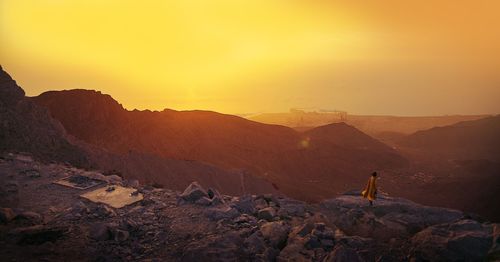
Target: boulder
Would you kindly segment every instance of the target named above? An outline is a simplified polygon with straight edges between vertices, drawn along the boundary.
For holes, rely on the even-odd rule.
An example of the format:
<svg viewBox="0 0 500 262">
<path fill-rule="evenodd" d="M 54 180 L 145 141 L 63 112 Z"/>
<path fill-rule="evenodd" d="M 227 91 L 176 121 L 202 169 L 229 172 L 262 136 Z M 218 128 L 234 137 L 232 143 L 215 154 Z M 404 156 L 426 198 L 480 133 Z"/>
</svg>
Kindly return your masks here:
<svg viewBox="0 0 500 262">
<path fill-rule="evenodd" d="M 241 196 L 232 206 L 236 208 L 240 213 L 244 213 L 246 214 L 253 215 L 255 212 L 255 204 L 253 200 L 252 196 L 248 195 L 243 195 L 245 196 Z"/>
<path fill-rule="evenodd" d="M 195 204 L 203 206 L 210 206 L 212 204 L 212 200 L 207 197 L 202 197 L 200 198 L 194 202 Z"/>
<path fill-rule="evenodd" d="M 302 262 L 310 261 L 314 261 L 314 252 L 305 249 L 305 244 L 306 240 L 301 237 L 295 237 L 297 238 L 287 240 L 287 245 L 282 249 L 278 257 L 277 256 L 277 261 L 281 262 L 290 261 L 304 261 Z"/>
<path fill-rule="evenodd" d="M 290 233 L 289 236 L 289 238 L 294 238 L 297 236 L 304 237 L 309 234 L 311 233 L 314 228 L 314 224 L 312 223 L 305 223 L 305 224 L 298 226 L 294 227 Z"/>
<path fill-rule="evenodd" d="M 110 184 L 120 185 L 122 182 L 122 178 L 120 176 L 116 175 L 108 175 L 110 176 L 105 176 L 105 181 Z"/>
<path fill-rule="evenodd" d="M 209 208 L 204 211 L 204 215 L 210 219 L 212 220 L 233 219 L 239 216 L 240 214 L 237 209 L 231 207 L 223 206 L 221 207 L 215 208 Z"/>
<path fill-rule="evenodd" d="M 89 207 L 84 203 L 80 201 L 79 201 L 72 205 L 72 206 L 70 209 L 71 215 L 74 215 L 72 216 L 79 214 L 80 216 L 83 215 L 91 213 L 91 211 Z"/>
<path fill-rule="evenodd" d="M 242 225 L 255 226 L 257 223 L 257 219 L 254 217 L 247 214 L 243 214 L 238 217 L 236 217 L 233 221 L 234 223 L 238 225 Z"/>
<path fill-rule="evenodd" d="M 89 234 L 90 238 L 91 238 L 98 241 L 103 241 L 111 239 L 112 235 L 111 232 L 111 228 L 108 224 L 104 223 L 96 223 L 91 226 L 89 230 Z"/>
<path fill-rule="evenodd" d="M 128 187 L 132 187 L 138 189 L 140 186 L 140 184 L 138 180 L 134 179 L 132 180 L 127 181 L 127 185 Z"/>
<path fill-rule="evenodd" d="M 185 201 L 193 203 L 199 199 L 203 197 L 205 197 L 209 198 L 207 193 L 201 186 L 198 182 L 192 182 L 183 192 L 180 196 L 181 199 Z"/>
<path fill-rule="evenodd" d="M 14 212 L 11 208 L 0 208 L 0 223 L 7 223 L 11 221 L 15 218 L 16 214 Z"/>
<path fill-rule="evenodd" d="M 264 253 L 264 252 L 266 248 L 266 244 L 263 237 L 262 233 L 260 231 L 256 231 L 244 240 L 244 244 L 248 253 L 251 254 L 255 254 L 255 255 Z"/>
<path fill-rule="evenodd" d="M 257 210 L 262 209 L 269 207 L 268 202 L 263 198 L 256 198 L 254 201 L 255 207 Z"/>
<path fill-rule="evenodd" d="M 476 221 L 467 219 L 458 221 L 450 224 L 443 224 L 432 226 L 416 234 L 411 240 L 412 245 L 411 256 L 416 259 L 425 260 L 433 260 L 436 258 L 449 261 L 481 261 L 486 258 L 491 247 L 493 239 L 492 233 L 493 231 L 491 226 L 481 224 Z"/>
<path fill-rule="evenodd" d="M 277 248 L 282 249 L 286 244 L 287 239 L 290 228 L 285 222 L 281 221 L 278 221 L 274 222 L 268 222 L 261 226 L 260 231 L 265 240 L 268 241 L 271 246 Z"/>
<path fill-rule="evenodd" d="M 304 217 L 307 211 L 306 205 L 304 202 L 296 200 L 286 198 L 284 199 L 280 199 L 280 206 L 279 215 L 285 215 L 297 217 Z"/>
<path fill-rule="evenodd" d="M 405 199 L 380 196 L 373 207 L 368 206 L 363 198 L 355 196 L 343 195 L 334 199 L 326 200 L 320 204 L 320 211 L 333 219 L 332 222 L 349 235 L 355 235 L 387 241 L 392 238 L 409 237 L 429 226 L 445 223 L 449 223 L 457 220 L 463 218 L 463 213 L 459 211 L 450 209 L 424 206 Z"/>
<path fill-rule="evenodd" d="M 264 208 L 258 211 L 258 217 L 259 219 L 263 219 L 268 221 L 272 221 L 275 216 L 276 216 L 276 212 L 274 208 L 272 207 L 266 207 L 268 208 Z"/>
<path fill-rule="evenodd" d="M 225 204 L 225 202 L 222 195 L 216 190 L 211 188 L 210 187 L 207 191 L 208 197 L 211 201 L 211 204 L 214 205 L 218 205 Z"/>
<path fill-rule="evenodd" d="M 87 177 L 93 179 L 102 181 L 107 182 L 108 182 L 108 180 L 106 176 L 98 172 L 92 171 L 84 171 L 79 174 L 82 176 Z"/>
<path fill-rule="evenodd" d="M 93 211 L 94 215 L 98 217 L 115 217 L 116 215 L 116 213 L 113 208 L 110 207 L 104 204 L 100 204 L 96 206 L 96 207 Z"/>
<path fill-rule="evenodd" d="M 121 242 L 126 241 L 129 237 L 129 232 L 124 230 L 117 229 L 112 232 L 114 237 L 115 241 Z"/>
</svg>

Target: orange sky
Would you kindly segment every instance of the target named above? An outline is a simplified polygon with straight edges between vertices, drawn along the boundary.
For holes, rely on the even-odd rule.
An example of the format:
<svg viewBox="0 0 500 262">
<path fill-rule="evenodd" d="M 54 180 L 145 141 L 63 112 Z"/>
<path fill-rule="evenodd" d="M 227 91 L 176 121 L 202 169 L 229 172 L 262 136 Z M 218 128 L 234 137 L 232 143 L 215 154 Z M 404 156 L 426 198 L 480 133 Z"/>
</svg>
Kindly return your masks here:
<svg viewBox="0 0 500 262">
<path fill-rule="evenodd" d="M 343 110 L 359 114 L 421 115 L 500 113 L 500 1 L 421 0 L 417 1 L 381 0 L 377 1 L 289 0 L 240 1 L 236 0 L 129 1 L 125 0 L 0 0 L 0 63 L 31 96 L 47 90 L 82 88 L 100 90 L 111 95 L 129 109 L 206 109 L 229 113 L 278 112 L 294 107 Z"/>
</svg>

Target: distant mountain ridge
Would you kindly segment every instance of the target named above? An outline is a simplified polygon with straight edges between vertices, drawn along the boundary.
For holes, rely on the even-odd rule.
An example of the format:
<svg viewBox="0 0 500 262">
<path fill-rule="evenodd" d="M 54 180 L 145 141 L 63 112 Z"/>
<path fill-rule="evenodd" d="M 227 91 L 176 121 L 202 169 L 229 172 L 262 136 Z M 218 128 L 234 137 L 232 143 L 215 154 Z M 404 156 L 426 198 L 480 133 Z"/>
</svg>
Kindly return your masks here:
<svg viewBox="0 0 500 262">
<path fill-rule="evenodd" d="M 393 142 L 397 141 L 404 136 L 409 135 L 415 132 L 439 126 L 448 126 L 463 121 L 477 120 L 491 115 L 455 115 L 433 116 L 405 116 L 361 115 L 353 115 L 342 112 L 308 112 L 300 110 L 292 110 L 287 113 L 265 113 L 247 116 L 248 119 L 263 123 L 284 125 L 302 131 L 334 123 L 344 122 L 377 139 L 381 139 L 385 142 Z"/>
<path fill-rule="evenodd" d="M 367 173 L 376 170 L 405 166 L 407 162 L 392 149 L 350 126 L 346 125 L 341 131 L 345 133 L 351 131 L 353 135 L 345 138 L 355 141 L 360 137 L 361 144 L 369 142 L 371 150 L 360 149 L 358 145 L 323 140 L 316 132 L 301 133 L 287 127 L 259 123 L 235 116 L 206 111 L 177 111 L 173 110 L 153 111 L 127 111 L 116 101 L 109 96 L 96 91 L 82 90 L 49 91 L 31 99 L 38 104 L 49 108 L 52 116 L 60 121 L 69 133 L 82 140 L 115 153 L 122 154 L 133 151 L 182 160 L 193 160 L 208 163 L 227 170 L 242 170 L 263 178 L 273 183 L 284 192 L 300 199 L 317 200 L 339 193 L 364 182 Z M 337 128 L 330 135 L 335 135 Z"/>
<path fill-rule="evenodd" d="M 500 161 L 500 115 L 499 115 L 476 120 L 459 122 L 453 125 L 441 127 L 436 127 L 428 130 L 420 131 L 408 136 L 401 140 L 400 144 L 406 146 L 416 148 L 423 148 L 438 153 L 449 155 L 461 160 L 474 159 L 486 159 Z"/>
</svg>

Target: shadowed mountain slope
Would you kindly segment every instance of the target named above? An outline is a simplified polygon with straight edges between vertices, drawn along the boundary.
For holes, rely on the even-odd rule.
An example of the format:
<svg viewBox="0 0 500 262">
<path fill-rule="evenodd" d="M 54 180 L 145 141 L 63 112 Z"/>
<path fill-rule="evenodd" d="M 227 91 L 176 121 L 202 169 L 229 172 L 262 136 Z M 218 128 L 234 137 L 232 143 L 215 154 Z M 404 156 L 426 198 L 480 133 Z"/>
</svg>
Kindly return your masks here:
<svg viewBox="0 0 500 262">
<path fill-rule="evenodd" d="M 54 121 L 50 116 L 46 108 L 37 105 L 31 101 L 25 98 L 24 92 L 8 74 L 0 67 L 0 151 L 21 152 L 29 152 L 39 159 L 47 161 L 53 161 L 70 162 L 75 165 L 80 166 L 86 166 L 88 163 L 84 152 L 67 141 L 64 129 L 58 121 Z"/>
<path fill-rule="evenodd" d="M 347 190 L 349 186 L 358 185 L 370 171 L 406 165 L 406 161 L 391 149 L 378 143 L 354 128 L 349 126 L 329 132 L 333 137 L 338 132 L 343 133 L 346 141 L 333 143 L 314 132 L 303 134 L 287 127 L 258 123 L 234 116 L 205 111 L 185 111 L 165 110 L 160 112 L 144 111 L 127 111 L 117 102 L 110 97 L 99 92 L 86 90 L 49 91 L 33 98 L 35 102 L 49 108 L 53 117 L 59 120 L 71 134 L 87 142 L 115 153 L 123 154 L 130 150 L 165 157 L 184 160 L 194 160 L 209 163 L 227 170 L 238 169 L 264 178 L 272 182 L 285 193 L 307 200 L 317 200 Z M 362 151 L 363 147 L 371 147 L 374 151 Z M 392 160 L 378 161 L 382 157 Z M 351 131 L 352 135 L 344 135 Z M 362 158 L 364 163 L 358 162 Z"/>
<path fill-rule="evenodd" d="M 194 181 L 200 181 L 225 193 L 236 195 L 247 193 L 277 193 L 271 184 L 264 180 L 250 175 L 227 171 L 204 163 L 174 159 L 137 152 L 126 152 L 122 154 L 111 152 L 82 141 L 67 134 L 60 122 L 51 117 L 47 109 L 34 103 L 31 99 L 25 97 L 24 92 L 8 74 L 3 69 L 0 73 L 0 152 L 23 152 L 28 153 L 41 160 L 51 162 L 69 162 L 76 166 L 98 169 L 107 172 L 111 171 L 120 173 L 128 178 L 135 178 L 144 183 L 155 183 L 169 186 L 169 188 L 181 190 Z M 106 126 L 117 124 L 111 121 L 119 118 L 118 113 L 121 107 L 103 109 L 102 113 L 108 122 L 95 120 L 94 124 L 101 123 L 96 128 L 103 131 Z M 76 112 L 68 112 L 71 119 L 85 119 L 86 115 L 80 115 Z M 98 96 L 98 98 L 113 100 L 108 96 Z M 86 130 L 84 126 L 77 126 L 82 130 Z M 87 106 L 91 108 L 96 105 L 88 104 Z M 104 136 L 106 140 L 114 137 Z"/>
<path fill-rule="evenodd" d="M 348 149 L 353 151 L 351 155 L 356 157 L 356 161 L 362 165 L 369 165 L 377 162 L 379 165 L 396 167 L 400 166 L 407 161 L 403 158 L 391 148 L 383 143 L 369 136 L 355 128 L 345 123 L 341 122 L 342 123 L 335 123 L 315 128 L 303 133 L 309 138 L 319 144 L 337 146 L 344 148 L 346 150 Z"/>
<path fill-rule="evenodd" d="M 424 148 L 440 154 L 449 155 L 459 159 L 486 159 L 500 161 L 500 115 L 477 120 L 461 122 L 453 125 L 442 127 L 438 127 L 427 130 L 417 132 L 404 138 L 400 143 L 402 145 L 420 149 Z"/>
</svg>

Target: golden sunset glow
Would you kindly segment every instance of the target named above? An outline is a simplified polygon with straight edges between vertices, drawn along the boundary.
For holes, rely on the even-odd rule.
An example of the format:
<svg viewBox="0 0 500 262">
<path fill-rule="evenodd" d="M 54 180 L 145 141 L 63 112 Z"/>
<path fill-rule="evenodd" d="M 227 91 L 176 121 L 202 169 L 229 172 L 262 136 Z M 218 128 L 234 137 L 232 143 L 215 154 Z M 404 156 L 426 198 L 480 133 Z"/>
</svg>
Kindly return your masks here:
<svg viewBox="0 0 500 262">
<path fill-rule="evenodd" d="M 129 109 L 206 109 L 229 113 L 241 113 L 286 111 L 292 107 L 310 107 L 345 110 L 352 113 L 411 115 L 495 113 L 500 112 L 500 34 L 499 1 L 279 1 L 190 0 L 176 1 L 77 0 L 73 1 L 53 0 L 1 0 L 0 5 L 0 63 L 31 96 L 49 90 L 81 88 L 98 90 L 111 95 Z"/>
</svg>

